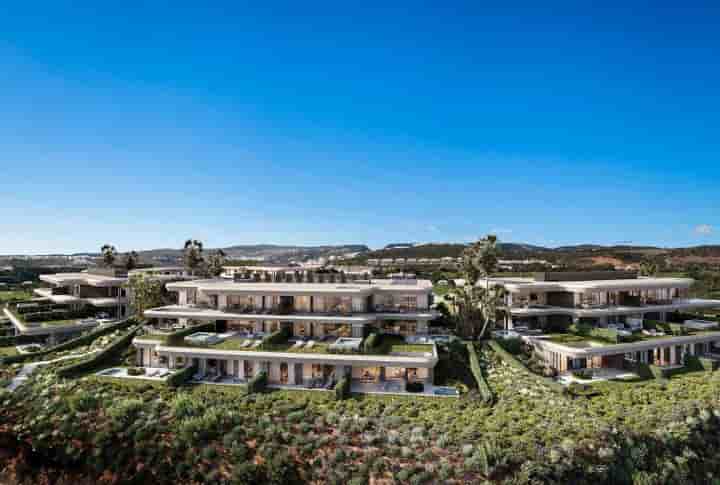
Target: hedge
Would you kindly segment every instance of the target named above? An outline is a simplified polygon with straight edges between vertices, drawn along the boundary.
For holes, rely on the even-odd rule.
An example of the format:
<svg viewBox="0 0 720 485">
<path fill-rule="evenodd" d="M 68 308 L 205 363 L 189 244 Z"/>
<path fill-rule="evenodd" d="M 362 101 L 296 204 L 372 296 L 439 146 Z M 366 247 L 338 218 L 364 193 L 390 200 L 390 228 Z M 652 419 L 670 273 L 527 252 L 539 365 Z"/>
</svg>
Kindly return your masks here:
<svg viewBox="0 0 720 485">
<path fill-rule="evenodd" d="M 79 310 L 75 311 L 64 311 L 60 312 L 52 311 L 47 311 L 26 313 L 22 314 L 22 318 L 26 323 L 30 323 L 57 320 L 63 320 L 80 319 L 92 317 L 99 312 L 93 310 Z"/>
<path fill-rule="evenodd" d="M 283 344 L 287 342 L 291 334 L 290 329 L 286 327 L 284 327 L 264 337 L 262 341 L 262 346 L 269 345 L 278 345 Z"/>
<path fill-rule="evenodd" d="M 84 360 L 80 362 L 62 367 L 56 372 L 59 377 L 72 377 L 97 368 L 108 362 L 121 353 L 130 346 L 135 335 L 139 331 L 140 327 L 139 325 L 131 331 L 88 359 Z"/>
<path fill-rule="evenodd" d="M 181 344 L 185 337 L 197 332 L 212 332 L 216 330 L 216 326 L 215 322 L 210 322 L 191 326 L 174 332 L 169 334 L 168 335 L 166 340 L 168 345 Z"/>
<path fill-rule="evenodd" d="M 694 355 L 686 355 L 685 360 L 685 365 L 689 370 L 698 371 L 713 371 L 718 369 L 719 363 L 715 360 L 702 357 Z"/>
<path fill-rule="evenodd" d="M 266 371 L 261 371 L 256 375 L 248 381 L 247 388 L 247 394 L 259 393 L 265 390 L 267 386 L 268 381 L 268 377 Z"/>
<path fill-rule="evenodd" d="M 552 390 L 561 394 L 565 394 L 566 388 L 562 385 L 550 379 L 538 375 L 532 372 L 521 362 L 511 354 L 503 349 L 496 341 L 492 340 L 487 343 L 493 351 L 503 360 L 508 364 L 525 372 L 539 383 L 546 385 Z"/>
<path fill-rule="evenodd" d="M 166 384 L 171 387 L 180 387 L 188 382 L 197 372 L 197 367 L 191 365 L 180 370 L 170 375 L 166 380 Z"/>
<path fill-rule="evenodd" d="M 20 354 L 0 359 L 0 363 L 7 364 L 21 363 L 34 358 L 43 356 L 51 353 L 69 350 L 92 343 L 95 339 L 118 330 L 127 328 L 137 323 L 134 319 L 129 319 L 104 327 L 100 327 L 73 339 L 64 342 L 52 347 L 35 352 L 24 354 Z"/>
<path fill-rule="evenodd" d="M 361 345 L 363 352 L 368 353 L 372 351 L 372 350 L 380 345 L 382 338 L 380 334 L 373 332 L 363 341 Z"/>
<path fill-rule="evenodd" d="M 490 405 L 494 402 L 494 397 L 492 392 L 483 376 L 481 367 L 480 367 L 478 355 L 473 344 L 468 342 L 466 346 L 468 351 L 471 370 L 477 384 L 479 392 L 484 402 Z"/>
<path fill-rule="evenodd" d="M 337 383 L 335 387 L 335 399 L 339 401 L 347 399 L 351 396 L 351 380 L 347 377 L 342 377 Z"/>
</svg>

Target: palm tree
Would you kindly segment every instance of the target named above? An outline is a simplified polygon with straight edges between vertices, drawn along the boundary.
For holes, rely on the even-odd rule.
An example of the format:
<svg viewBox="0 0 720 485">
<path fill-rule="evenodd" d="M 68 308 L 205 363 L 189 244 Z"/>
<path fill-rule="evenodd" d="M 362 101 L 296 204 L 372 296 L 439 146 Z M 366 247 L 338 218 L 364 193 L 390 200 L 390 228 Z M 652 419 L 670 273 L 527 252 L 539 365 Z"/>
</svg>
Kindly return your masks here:
<svg viewBox="0 0 720 485">
<path fill-rule="evenodd" d="M 448 299 L 455 309 L 459 330 L 466 335 L 470 335 L 474 338 L 483 337 L 490 323 L 494 323 L 497 311 L 503 300 L 504 294 L 502 288 L 497 285 L 491 286 L 489 278 L 497 266 L 497 236 L 489 235 L 464 249 L 462 256 L 462 269 L 465 281 L 463 285 L 452 288 L 448 295 Z M 481 276 L 485 279 L 485 283 L 482 287 L 477 284 Z M 482 327 L 477 327 L 482 321 Z"/>
<path fill-rule="evenodd" d="M 200 267 L 204 260 L 203 257 L 203 243 L 197 240 L 189 239 L 185 242 L 184 249 L 184 264 L 189 274 L 194 275 L 196 270 Z"/>
<path fill-rule="evenodd" d="M 117 251 L 114 246 L 109 244 L 102 245 L 101 251 L 104 265 L 108 267 L 112 267 L 113 266 L 117 256 Z"/>
<path fill-rule="evenodd" d="M 207 272 L 210 277 L 216 278 L 220 276 L 223 271 L 223 267 L 226 261 L 226 254 L 221 249 L 217 249 L 214 253 L 210 255 L 207 267 Z"/>
<path fill-rule="evenodd" d="M 133 250 L 126 254 L 125 256 L 123 265 L 127 271 L 131 271 L 137 267 L 139 256 L 137 252 Z"/>
</svg>

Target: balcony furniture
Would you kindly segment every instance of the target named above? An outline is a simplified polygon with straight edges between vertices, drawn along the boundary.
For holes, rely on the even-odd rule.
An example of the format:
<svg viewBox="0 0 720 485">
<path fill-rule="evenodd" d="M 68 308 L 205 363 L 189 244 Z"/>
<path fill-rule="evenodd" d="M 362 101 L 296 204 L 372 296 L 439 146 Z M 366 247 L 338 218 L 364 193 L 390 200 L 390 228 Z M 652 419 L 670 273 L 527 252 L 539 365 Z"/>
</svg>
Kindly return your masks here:
<svg viewBox="0 0 720 485">
<path fill-rule="evenodd" d="M 305 348 L 308 349 L 312 349 L 314 347 L 315 343 L 315 341 L 314 340 L 310 340 L 306 345 Z"/>
<path fill-rule="evenodd" d="M 304 344 L 304 342 L 302 341 L 296 341 L 291 347 L 291 349 L 296 349 L 301 348 Z"/>
<path fill-rule="evenodd" d="M 253 341 L 251 340 L 245 340 L 240 346 L 240 348 L 246 348 L 252 345 Z"/>
<path fill-rule="evenodd" d="M 250 348 L 255 349 L 259 348 L 262 343 L 262 340 L 256 340 L 251 346 Z"/>
</svg>

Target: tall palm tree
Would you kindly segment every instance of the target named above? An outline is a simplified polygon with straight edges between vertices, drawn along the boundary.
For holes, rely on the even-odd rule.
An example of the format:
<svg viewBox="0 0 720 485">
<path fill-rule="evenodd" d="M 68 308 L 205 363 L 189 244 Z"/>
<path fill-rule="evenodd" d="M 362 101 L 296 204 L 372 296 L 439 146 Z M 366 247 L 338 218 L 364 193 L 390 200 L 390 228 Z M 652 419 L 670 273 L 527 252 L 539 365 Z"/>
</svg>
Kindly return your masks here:
<svg viewBox="0 0 720 485">
<path fill-rule="evenodd" d="M 204 260 L 203 255 L 203 244 L 200 240 L 189 239 L 185 242 L 184 249 L 184 254 L 183 258 L 186 269 L 190 275 L 194 275 L 198 268 L 200 267 Z"/>
<path fill-rule="evenodd" d="M 101 252 L 103 260 L 104 265 L 111 268 L 114 264 L 117 256 L 117 251 L 114 245 L 106 244 L 101 247 Z"/>
</svg>

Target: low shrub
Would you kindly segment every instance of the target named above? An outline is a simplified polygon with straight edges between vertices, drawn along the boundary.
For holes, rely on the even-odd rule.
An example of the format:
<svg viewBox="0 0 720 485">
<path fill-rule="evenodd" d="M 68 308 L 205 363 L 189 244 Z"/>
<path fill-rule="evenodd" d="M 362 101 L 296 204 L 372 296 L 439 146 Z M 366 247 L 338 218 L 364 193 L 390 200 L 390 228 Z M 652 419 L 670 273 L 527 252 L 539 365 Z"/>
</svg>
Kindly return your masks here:
<svg viewBox="0 0 720 485">
<path fill-rule="evenodd" d="M 363 352 L 368 353 L 372 352 L 376 348 L 380 345 L 381 341 L 381 335 L 377 333 L 373 332 L 369 336 L 365 338 L 361 345 Z"/>
<path fill-rule="evenodd" d="M 248 381 L 247 388 L 247 393 L 250 394 L 258 393 L 262 392 L 266 389 L 268 381 L 268 377 L 266 371 L 262 371 Z"/>
<path fill-rule="evenodd" d="M 564 386 L 548 378 L 543 377 L 533 373 L 526 368 L 520 361 L 511 354 L 505 351 L 496 341 L 492 340 L 487 343 L 493 351 L 503 360 L 508 364 L 516 368 L 525 372 L 535 380 L 540 383 L 547 386 L 552 390 L 560 394 L 564 394 L 566 390 Z"/>
<path fill-rule="evenodd" d="M 405 386 L 405 390 L 408 392 L 415 393 L 419 393 L 424 391 L 424 385 L 422 382 L 410 381 L 412 382 L 407 382 Z"/>
<path fill-rule="evenodd" d="M 130 346 L 135 335 L 141 327 L 137 327 L 101 351 L 95 354 L 90 358 L 77 363 L 65 366 L 58 369 L 57 374 L 60 377 L 71 377 L 92 370 L 96 369 L 107 363 L 119 355 Z"/>
<path fill-rule="evenodd" d="M 518 354 L 522 353 L 523 341 L 519 338 L 506 338 L 497 340 L 498 344 L 502 346 L 506 351 L 514 355 L 518 355 Z"/>
<path fill-rule="evenodd" d="M 197 366 L 188 366 L 170 375 L 166 380 L 166 384 L 171 387 L 179 387 L 187 383 L 197 371 Z"/>
<path fill-rule="evenodd" d="M 337 383 L 335 387 L 335 399 L 339 401 L 344 400 L 349 398 L 351 394 L 350 390 L 351 386 L 351 380 L 347 377 L 342 377 Z"/>
<path fill-rule="evenodd" d="M 685 355 L 685 367 L 692 371 L 712 371 L 717 370 L 720 363 L 718 361 L 695 355 Z"/>
<path fill-rule="evenodd" d="M 262 346 L 277 345 L 283 344 L 287 342 L 291 335 L 291 331 L 288 327 L 284 327 L 264 337 L 262 341 Z"/>
</svg>

